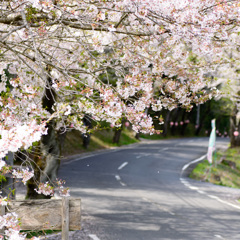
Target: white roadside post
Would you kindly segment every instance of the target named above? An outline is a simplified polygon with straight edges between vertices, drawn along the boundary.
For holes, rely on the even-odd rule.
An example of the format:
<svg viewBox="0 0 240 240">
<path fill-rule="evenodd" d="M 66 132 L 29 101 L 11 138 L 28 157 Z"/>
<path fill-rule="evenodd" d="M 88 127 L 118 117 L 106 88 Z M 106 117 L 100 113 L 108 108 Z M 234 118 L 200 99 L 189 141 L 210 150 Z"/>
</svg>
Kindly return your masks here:
<svg viewBox="0 0 240 240">
<path fill-rule="evenodd" d="M 211 122 L 212 129 L 209 140 L 209 145 L 208 149 L 207 158 L 209 162 L 211 165 L 214 164 L 213 161 L 213 154 L 216 149 L 216 129 L 215 122 L 216 122 L 214 118 Z"/>
</svg>

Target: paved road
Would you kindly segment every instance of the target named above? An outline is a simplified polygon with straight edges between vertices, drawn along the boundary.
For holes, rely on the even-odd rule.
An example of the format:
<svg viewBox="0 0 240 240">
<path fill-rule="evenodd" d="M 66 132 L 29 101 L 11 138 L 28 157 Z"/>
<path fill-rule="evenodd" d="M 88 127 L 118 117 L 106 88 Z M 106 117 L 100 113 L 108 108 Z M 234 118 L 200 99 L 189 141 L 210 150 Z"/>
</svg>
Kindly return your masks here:
<svg viewBox="0 0 240 240">
<path fill-rule="evenodd" d="M 236 190 L 229 190 L 223 187 L 214 187 L 210 184 L 200 183 L 186 178 L 182 170 L 191 161 L 200 157 L 206 153 L 208 138 L 189 138 L 178 140 L 166 140 L 154 142 L 150 141 L 124 148 L 108 151 L 102 153 L 65 162 L 60 168 L 60 177 L 66 180 L 71 189 L 72 197 L 82 197 L 83 212 L 84 216 L 91 220 L 92 226 L 90 230 L 89 239 L 98 240 L 149 240 L 172 239 L 192 240 L 213 239 L 226 239 L 231 240 L 240 239 L 240 205 L 232 199 L 233 194 L 240 197 L 240 192 Z M 226 146 L 227 143 L 219 140 L 217 144 Z"/>
</svg>

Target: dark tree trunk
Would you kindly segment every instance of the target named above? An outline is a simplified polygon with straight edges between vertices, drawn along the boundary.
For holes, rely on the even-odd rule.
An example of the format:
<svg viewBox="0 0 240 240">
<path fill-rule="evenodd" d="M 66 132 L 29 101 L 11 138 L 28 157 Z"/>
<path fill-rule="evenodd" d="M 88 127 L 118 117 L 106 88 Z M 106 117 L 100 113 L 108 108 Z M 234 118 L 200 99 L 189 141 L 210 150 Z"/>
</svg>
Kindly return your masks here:
<svg viewBox="0 0 240 240">
<path fill-rule="evenodd" d="M 37 182 L 49 182 L 50 184 L 55 182 L 57 178 L 59 166 L 60 166 L 60 159 L 61 151 L 64 141 L 66 134 L 55 130 L 55 125 L 53 121 L 48 124 L 48 134 L 43 136 L 40 143 L 35 150 L 34 163 L 35 161 L 35 169 L 34 167 L 35 174 L 34 178 L 28 181 L 27 198 L 32 199 L 41 198 L 39 199 L 46 198 L 50 198 L 49 196 L 45 196 L 37 193 L 34 189 L 37 188 Z"/>
<path fill-rule="evenodd" d="M 185 131 L 187 126 L 187 123 L 185 123 L 186 110 L 184 108 L 183 110 L 182 118 L 181 121 L 183 122 L 183 126 L 182 124 L 180 133 L 183 137 L 185 135 Z"/>
<path fill-rule="evenodd" d="M 169 124 L 170 122 L 171 111 L 167 111 L 166 117 L 164 122 L 163 135 L 165 138 L 167 136 Z"/>
<path fill-rule="evenodd" d="M 172 136 L 176 135 L 176 129 L 175 122 L 177 122 L 178 116 L 178 114 L 179 108 L 177 108 L 173 110 L 172 116 L 173 116 L 172 120 L 174 123 L 174 124 L 171 128 L 171 135 L 174 135 Z"/>
<path fill-rule="evenodd" d="M 86 149 L 88 149 L 88 147 L 90 143 L 90 139 L 91 137 L 89 133 L 85 133 L 87 134 L 82 134 L 83 143 L 83 147 Z"/>
<path fill-rule="evenodd" d="M 61 149 L 63 145 L 66 134 L 62 130 L 56 131 L 55 128 L 56 122 L 53 120 L 47 124 L 48 131 L 48 135 L 43 135 L 39 144 L 35 149 L 34 156 L 34 160 L 35 164 L 34 169 L 35 173 L 34 177 L 28 181 L 27 188 L 27 198 L 31 199 L 38 198 L 51 198 L 48 196 L 40 195 L 34 190 L 39 182 L 44 182 L 48 181 L 51 185 L 56 181 L 59 167 L 60 165 L 60 161 Z M 56 95 L 52 88 L 51 78 L 48 79 L 48 84 L 45 89 L 45 94 L 42 101 L 43 108 L 46 108 L 50 113 L 54 113 L 53 112 L 52 108 L 55 102 Z"/>
<path fill-rule="evenodd" d="M 83 147 L 87 149 L 90 143 L 90 139 L 91 137 L 90 133 L 86 132 L 88 133 L 82 134 L 83 143 Z M 88 131 L 90 129 L 92 129 L 92 124 L 91 117 L 87 114 L 86 113 L 83 119 L 84 126 L 87 126 Z"/>
<path fill-rule="evenodd" d="M 117 143 L 118 144 L 120 140 L 122 129 L 122 127 L 120 128 L 115 129 L 113 139 L 113 143 Z"/>
<path fill-rule="evenodd" d="M 238 131 L 239 134 L 240 129 L 240 125 L 238 124 L 237 123 L 236 119 L 236 115 L 232 116 L 230 118 L 230 138 L 231 148 L 240 146 L 240 135 L 236 136 L 235 137 L 233 133 L 236 131 Z"/>
<path fill-rule="evenodd" d="M 120 125 L 122 126 L 114 129 L 114 134 L 112 142 L 118 144 L 119 144 L 120 139 L 124 124 L 125 120 L 123 118 L 121 122 L 122 124 Z"/>
<path fill-rule="evenodd" d="M 211 102 L 207 103 L 206 102 L 205 107 L 207 104 L 207 109 L 202 109 L 205 111 L 201 111 L 200 119 L 199 120 L 199 124 L 195 132 L 195 134 L 198 136 L 199 135 L 203 125 L 203 123 L 205 119 L 209 113 L 211 109 L 211 107 L 210 103 Z M 203 105 L 203 107 L 201 109 L 205 106 Z"/>
<path fill-rule="evenodd" d="M 135 134 L 135 138 L 138 140 L 140 140 L 140 133 L 139 132 Z"/>
</svg>

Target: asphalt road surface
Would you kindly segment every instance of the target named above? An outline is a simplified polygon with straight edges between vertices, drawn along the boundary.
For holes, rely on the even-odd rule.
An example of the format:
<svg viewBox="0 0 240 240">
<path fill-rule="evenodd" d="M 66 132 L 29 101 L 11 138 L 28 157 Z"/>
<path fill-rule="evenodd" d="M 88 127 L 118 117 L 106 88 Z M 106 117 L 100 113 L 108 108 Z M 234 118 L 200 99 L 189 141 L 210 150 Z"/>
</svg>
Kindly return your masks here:
<svg viewBox="0 0 240 240">
<path fill-rule="evenodd" d="M 148 240 L 171 239 L 193 240 L 212 239 L 225 239 L 229 240 L 240 239 L 240 204 L 233 199 L 240 196 L 239 190 L 232 190 L 221 186 L 216 187 L 210 184 L 197 182 L 186 177 L 187 172 L 192 166 L 190 162 L 194 160 L 199 161 L 201 156 L 207 153 L 208 138 L 189 138 L 177 140 L 147 141 L 142 143 L 125 147 L 93 154 L 63 162 L 59 174 L 61 178 L 66 180 L 67 184 L 71 189 L 71 197 L 81 197 L 84 216 L 91 220 L 89 239 L 98 240 Z M 227 146 L 227 142 L 218 138 L 218 146 Z"/>
</svg>

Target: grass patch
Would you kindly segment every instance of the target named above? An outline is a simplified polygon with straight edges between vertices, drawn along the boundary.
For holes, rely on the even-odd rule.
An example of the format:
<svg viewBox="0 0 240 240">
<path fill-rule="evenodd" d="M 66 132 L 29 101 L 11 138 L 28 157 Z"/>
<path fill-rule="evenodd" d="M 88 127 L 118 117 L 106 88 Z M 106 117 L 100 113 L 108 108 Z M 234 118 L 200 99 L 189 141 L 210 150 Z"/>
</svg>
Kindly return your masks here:
<svg viewBox="0 0 240 240">
<path fill-rule="evenodd" d="M 218 151 L 215 157 L 214 158 L 214 163 L 213 165 L 209 164 L 207 160 L 205 160 L 197 165 L 193 171 L 191 172 L 190 177 L 191 178 L 198 180 L 210 182 L 214 184 L 230 187 L 235 188 L 240 188 L 240 149 L 239 147 L 237 148 L 230 148 L 225 151 Z"/>
<path fill-rule="evenodd" d="M 154 134 L 152 135 L 148 134 L 144 134 L 140 133 L 140 138 L 152 140 L 159 140 L 168 138 L 162 135 L 164 134 Z"/>
<path fill-rule="evenodd" d="M 26 238 L 29 239 L 31 239 L 33 237 L 46 236 L 50 234 L 56 234 L 62 231 L 58 230 L 45 230 L 43 231 L 22 231 L 20 232 L 25 233 L 27 234 Z"/>
<path fill-rule="evenodd" d="M 87 150 L 83 146 L 82 134 L 79 131 L 73 130 L 70 132 L 68 132 L 66 138 L 62 155 L 64 156 L 68 156 L 81 153 L 89 152 L 101 149 L 105 149 L 119 146 L 126 145 L 138 142 L 138 141 L 135 137 L 135 133 L 125 128 L 124 128 L 121 134 L 119 144 L 115 144 L 112 142 L 114 134 L 114 130 L 112 129 L 108 129 L 94 132 L 91 136 L 90 144 Z"/>
</svg>

